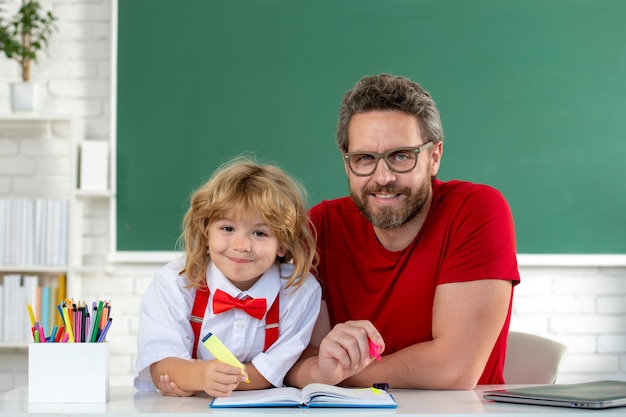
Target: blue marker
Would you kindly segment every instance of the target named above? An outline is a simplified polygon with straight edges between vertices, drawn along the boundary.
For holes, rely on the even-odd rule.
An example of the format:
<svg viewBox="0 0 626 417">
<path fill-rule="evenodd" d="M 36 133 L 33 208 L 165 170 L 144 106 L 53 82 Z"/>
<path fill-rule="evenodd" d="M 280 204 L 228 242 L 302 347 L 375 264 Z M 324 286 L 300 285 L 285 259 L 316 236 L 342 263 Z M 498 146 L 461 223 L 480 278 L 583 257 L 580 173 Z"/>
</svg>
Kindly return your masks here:
<svg viewBox="0 0 626 417">
<path fill-rule="evenodd" d="M 109 329 L 112 322 L 112 318 L 108 318 L 107 323 L 101 333 L 97 340 L 98 343 L 104 342 L 105 340 L 106 335 Z"/>
</svg>

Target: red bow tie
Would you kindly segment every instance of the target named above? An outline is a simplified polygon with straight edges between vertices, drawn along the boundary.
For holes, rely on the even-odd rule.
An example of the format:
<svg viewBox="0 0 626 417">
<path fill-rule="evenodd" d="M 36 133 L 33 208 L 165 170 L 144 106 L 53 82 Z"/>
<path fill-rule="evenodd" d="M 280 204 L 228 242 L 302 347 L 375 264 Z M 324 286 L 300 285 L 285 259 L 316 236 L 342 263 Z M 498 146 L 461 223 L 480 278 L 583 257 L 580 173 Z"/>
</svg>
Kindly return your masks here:
<svg viewBox="0 0 626 417">
<path fill-rule="evenodd" d="M 229 310 L 233 308 L 241 309 L 251 316 L 259 320 L 262 319 L 266 312 L 266 298 L 257 298 L 255 299 L 251 298 L 243 300 L 235 298 L 221 290 L 217 289 L 213 297 L 213 310 L 215 314 L 221 313 Z"/>
</svg>

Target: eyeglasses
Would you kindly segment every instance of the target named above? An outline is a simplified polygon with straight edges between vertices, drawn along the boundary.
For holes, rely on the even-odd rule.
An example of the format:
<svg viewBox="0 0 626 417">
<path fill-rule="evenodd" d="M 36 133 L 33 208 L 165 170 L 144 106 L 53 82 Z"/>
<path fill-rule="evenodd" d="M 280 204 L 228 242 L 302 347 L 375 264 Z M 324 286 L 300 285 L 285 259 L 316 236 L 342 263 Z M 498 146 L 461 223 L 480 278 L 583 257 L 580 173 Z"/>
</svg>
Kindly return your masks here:
<svg viewBox="0 0 626 417">
<path fill-rule="evenodd" d="M 353 152 L 344 154 L 343 156 L 353 174 L 363 177 L 372 175 L 376 170 L 379 160 L 383 159 L 390 170 L 396 173 L 405 173 L 414 169 L 416 165 L 419 153 L 433 146 L 434 143 L 430 141 L 418 147 L 411 147 L 392 149 L 383 153 L 365 152 Z"/>
</svg>

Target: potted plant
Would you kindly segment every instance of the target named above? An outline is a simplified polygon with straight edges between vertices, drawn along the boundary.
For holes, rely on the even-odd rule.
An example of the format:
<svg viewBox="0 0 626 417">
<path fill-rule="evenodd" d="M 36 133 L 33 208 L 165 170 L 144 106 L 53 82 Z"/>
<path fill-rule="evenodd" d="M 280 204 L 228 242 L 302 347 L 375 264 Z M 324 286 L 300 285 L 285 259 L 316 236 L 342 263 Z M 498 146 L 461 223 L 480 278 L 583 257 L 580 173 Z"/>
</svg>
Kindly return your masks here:
<svg viewBox="0 0 626 417">
<path fill-rule="evenodd" d="M 35 110 L 38 106 L 38 97 L 36 85 L 31 82 L 31 64 L 37 61 L 37 54 L 47 46 L 50 35 L 57 29 L 54 23 L 57 18 L 49 11 L 45 11 L 38 1 L 22 0 L 21 6 L 14 17 L 5 21 L 0 10 L 0 51 L 3 51 L 7 58 L 16 60 L 20 66 L 22 82 L 11 83 L 11 104 L 13 110 Z"/>
</svg>

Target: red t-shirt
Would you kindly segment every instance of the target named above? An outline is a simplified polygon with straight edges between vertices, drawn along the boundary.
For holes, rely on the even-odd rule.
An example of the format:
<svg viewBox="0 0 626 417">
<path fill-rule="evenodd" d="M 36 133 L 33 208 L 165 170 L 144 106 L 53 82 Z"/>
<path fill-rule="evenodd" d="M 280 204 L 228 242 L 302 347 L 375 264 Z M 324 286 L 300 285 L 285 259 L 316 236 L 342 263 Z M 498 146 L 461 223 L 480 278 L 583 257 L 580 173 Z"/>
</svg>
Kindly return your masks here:
<svg viewBox="0 0 626 417">
<path fill-rule="evenodd" d="M 358 210 L 349 197 L 323 202 L 311 208 L 310 215 L 317 232 L 320 261 L 318 272 L 329 311 L 332 325 L 350 320 L 366 319 L 372 321 L 385 340 L 385 353 L 392 353 L 410 345 L 432 339 L 432 311 L 435 289 L 438 284 L 493 278 L 509 280 L 516 284 L 520 280 L 517 264 L 514 225 L 510 208 L 501 193 L 489 186 L 457 181 L 444 182 L 434 179 L 432 205 L 424 224 L 413 242 L 403 250 L 395 252 L 388 251 L 379 244 L 371 224 Z M 506 320 L 478 384 L 496 384 L 505 383 L 502 375 L 511 310 L 511 304 Z"/>
</svg>

